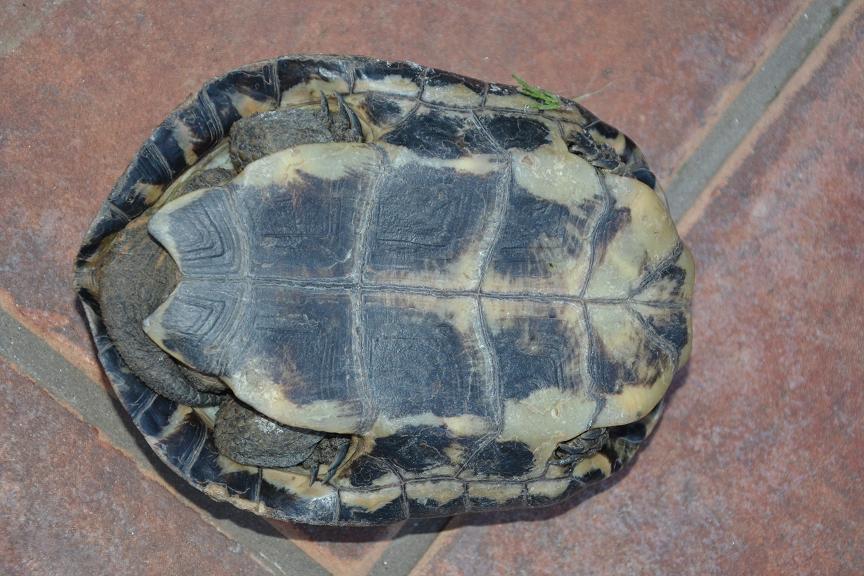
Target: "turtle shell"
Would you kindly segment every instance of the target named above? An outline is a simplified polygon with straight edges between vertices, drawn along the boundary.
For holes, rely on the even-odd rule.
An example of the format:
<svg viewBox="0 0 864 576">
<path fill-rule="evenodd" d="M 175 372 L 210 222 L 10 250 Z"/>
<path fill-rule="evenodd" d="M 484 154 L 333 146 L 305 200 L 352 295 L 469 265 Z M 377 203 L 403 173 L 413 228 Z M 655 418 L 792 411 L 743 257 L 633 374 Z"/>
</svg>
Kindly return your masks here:
<svg viewBox="0 0 864 576">
<path fill-rule="evenodd" d="M 317 524 L 380 524 L 412 517 L 550 504 L 626 465 L 655 424 L 672 377 L 689 357 L 693 260 L 676 233 L 662 191 L 633 142 L 570 100 L 548 111 L 513 87 L 487 83 L 414 64 L 342 56 L 292 56 L 248 66 L 211 81 L 165 120 L 140 150 L 91 226 L 77 259 L 78 286 L 102 363 L 123 404 L 156 452 L 190 483 L 213 497 L 265 515 Z M 119 232 L 135 223 L 143 223 L 180 269 L 178 284 L 143 326 L 149 337 L 182 366 L 219 379 L 229 389 L 222 392 L 281 425 L 352 437 L 348 456 L 331 478 L 311 483 L 302 469 L 242 465 L 219 453 L 212 429 L 216 409 L 173 401 L 149 389 L 127 365 L 105 327 L 100 309 L 101 269 Z M 237 120 L 270 111 L 317 106 L 322 94 L 342 100 L 359 121 L 363 141 L 308 143 L 274 152 L 235 170 L 226 143 Z M 181 194 L 190 181 L 215 168 L 230 170 L 227 182 Z"/>
</svg>

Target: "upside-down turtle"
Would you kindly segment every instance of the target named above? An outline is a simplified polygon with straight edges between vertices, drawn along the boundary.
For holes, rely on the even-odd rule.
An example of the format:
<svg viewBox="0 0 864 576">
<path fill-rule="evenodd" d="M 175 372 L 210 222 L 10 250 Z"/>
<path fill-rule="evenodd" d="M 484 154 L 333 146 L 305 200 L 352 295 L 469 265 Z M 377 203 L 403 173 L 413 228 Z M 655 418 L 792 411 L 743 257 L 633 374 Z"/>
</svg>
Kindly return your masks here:
<svg viewBox="0 0 864 576">
<path fill-rule="evenodd" d="M 380 524 L 416 517 L 553 504 L 625 466 L 655 425 L 668 384 L 690 354 L 691 334 L 689 308 L 694 276 L 692 255 L 679 239 L 662 190 L 633 142 L 576 103 L 533 90 L 480 81 L 411 63 L 342 56 L 291 56 L 247 66 L 210 81 L 166 119 L 143 145 L 92 223 L 78 257 L 76 279 L 103 367 L 132 419 L 162 459 L 193 485 L 211 496 L 264 515 L 317 524 Z"/>
</svg>

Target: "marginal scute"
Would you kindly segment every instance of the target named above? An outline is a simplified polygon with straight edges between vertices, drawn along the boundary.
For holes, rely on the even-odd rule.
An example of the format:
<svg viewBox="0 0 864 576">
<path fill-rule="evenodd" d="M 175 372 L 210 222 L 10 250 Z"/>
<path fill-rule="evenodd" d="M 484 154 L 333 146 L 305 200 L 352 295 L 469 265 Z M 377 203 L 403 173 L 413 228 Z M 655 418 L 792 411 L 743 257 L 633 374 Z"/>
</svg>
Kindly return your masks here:
<svg viewBox="0 0 864 576">
<path fill-rule="evenodd" d="M 500 509 L 505 508 L 518 507 L 523 504 L 523 484 L 514 482 L 473 482 L 468 484 L 468 504 L 471 509 Z"/>
<path fill-rule="evenodd" d="M 350 64 L 336 58 L 311 58 L 301 56 L 278 59 L 277 63 L 279 87 L 281 92 L 281 107 L 293 105 L 317 103 L 320 97 L 321 91 L 327 94 L 338 93 L 348 93 L 350 84 Z"/>
<path fill-rule="evenodd" d="M 467 112 L 448 111 L 422 106 L 417 111 L 392 130 L 382 137 L 382 141 L 394 145 L 404 147 L 423 157 L 441 159 L 454 159 L 471 155 L 493 154 L 497 152 L 495 144 L 478 125 L 471 114 Z"/>
<path fill-rule="evenodd" d="M 408 62 L 390 62 L 379 60 L 368 60 L 357 63 L 355 71 L 354 93 L 377 92 L 411 97 L 419 95 L 426 69 L 416 64 Z"/>
<path fill-rule="evenodd" d="M 427 78 L 423 92 L 421 96 L 421 100 L 435 104 L 457 107 L 474 108 L 482 104 L 486 87 L 485 83 L 446 72 L 434 70 L 430 72 Z"/>
<path fill-rule="evenodd" d="M 489 85 L 488 91 L 485 104 L 486 108 L 495 109 L 514 110 L 516 111 L 537 113 L 537 101 L 530 97 L 519 92 L 518 88 L 493 83 Z"/>
<path fill-rule="evenodd" d="M 695 264 L 691 252 L 684 246 L 677 258 L 655 272 L 648 280 L 633 296 L 634 301 L 648 303 L 677 303 L 681 305 L 688 305 L 692 298 L 695 275 Z"/>
<path fill-rule="evenodd" d="M 392 98 L 387 95 L 375 92 L 368 92 L 359 94 L 353 94 L 346 97 L 346 103 L 354 109 L 364 127 L 364 132 L 371 134 L 373 140 L 379 140 L 381 135 L 394 128 L 411 114 L 415 107 L 415 103 L 412 99 Z"/>
<path fill-rule="evenodd" d="M 521 153 L 532 152 L 545 145 L 551 144 L 553 140 L 558 138 L 557 129 L 554 124 L 540 117 L 528 117 L 521 115 L 509 115 L 505 113 L 482 112 L 478 114 L 479 121 L 497 145 L 506 150 L 514 150 Z"/>
</svg>

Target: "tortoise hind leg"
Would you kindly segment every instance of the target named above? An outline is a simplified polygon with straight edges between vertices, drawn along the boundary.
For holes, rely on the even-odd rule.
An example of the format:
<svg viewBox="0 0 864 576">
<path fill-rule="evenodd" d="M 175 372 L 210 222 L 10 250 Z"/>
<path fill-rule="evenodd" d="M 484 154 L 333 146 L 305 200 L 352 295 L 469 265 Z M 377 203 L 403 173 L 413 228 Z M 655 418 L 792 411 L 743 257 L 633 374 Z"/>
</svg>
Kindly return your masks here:
<svg viewBox="0 0 864 576">
<path fill-rule="evenodd" d="M 247 407 L 234 399 L 229 397 L 218 411 L 214 427 L 214 437 L 217 448 L 221 454 L 241 464 L 271 468 L 288 468 L 299 466 L 309 469 L 310 485 L 317 479 L 321 463 L 330 462 L 324 482 L 329 481 L 346 458 L 350 442 L 349 437 L 287 426 L 270 419 Z"/>
<path fill-rule="evenodd" d="M 298 465 L 309 458 L 316 446 L 324 438 L 325 434 L 283 425 L 268 418 L 241 404 L 232 398 L 226 401 L 218 411 L 214 427 L 214 440 L 220 453 L 241 464 L 266 467 L 285 468 Z"/>
<path fill-rule="evenodd" d="M 109 335 L 127 366 L 149 387 L 158 393 L 174 401 L 191 406 L 218 405 L 224 396 L 217 394 L 220 384 L 213 378 L 198 374 L 179 365 L 150 339 L 143 330 L 142 323 L 167 297 L 175 287 L 178 277 L 176 266 L 171 258 L 149 235 L 144 218 L 131 223 L 118 234 L 101 269 L 100 294 L 99 298 L 102 315 Z"/>
<path fill-rule="evenodd" d="M 358 117 L 345 102 L 341 95 L 336 95 L 338 111 L 331 111 L 328 99 L 322 91 L 320 105 L 317 109 L 313 107 L 292 107 L 265 112 L 241 119 L 233 124 L 229 132 L 231 161 L 238 171 L 244 169 L 249 163 L 274 153 L 296 146 L 307 144 L 339 142 L 359 142 L 363 140 L 362 128 Z"/>
</svg>

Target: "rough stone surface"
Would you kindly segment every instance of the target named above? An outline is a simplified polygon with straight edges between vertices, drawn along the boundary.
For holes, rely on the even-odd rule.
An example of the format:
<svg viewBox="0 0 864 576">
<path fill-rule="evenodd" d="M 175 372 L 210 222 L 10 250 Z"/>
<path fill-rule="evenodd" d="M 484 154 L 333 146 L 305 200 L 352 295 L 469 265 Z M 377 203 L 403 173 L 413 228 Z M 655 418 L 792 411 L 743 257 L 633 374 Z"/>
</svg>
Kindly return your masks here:
<svg viewBox="0 0 864 576">
<path fill-rule="evenodd" d="M 82 422 L 33 382 L 16 372 L 13 366 L 0 359 L 0 539 L 0 573 L 7 575 L 27 575 L 214 574 L 267 574 L 241 546 L 201 520 L 199 512 L 183 505 L 156 481 L 143 477 L 130 458 L 103 442 L 97 430 Z"/>
<path fill-rule="evenodd" d="M 860 337 L 864 319 L 864 198 L 860 191 L 864 176 L 864 117 L 860 114 L 864 77 L 864 14 L 863 10 L 828 52 L 827 59 L 755 142 L 754 147 L 718 192 L 686 238 L 699 264 L 694 311 L 694 350 L 686 379 L 680 380 L 657 432 L 632 471 L 613 488 L 575 507 L 562 507 L 544 514 L 499 517 L 493 526 L 490 519 L 455 520 L 415 571 L 415 575 L 489 572 L 505 574 L 860 574 L 864 568 L 864 465 L 860 456 L 864 434 L 864 347 Z"/>
</svg>

